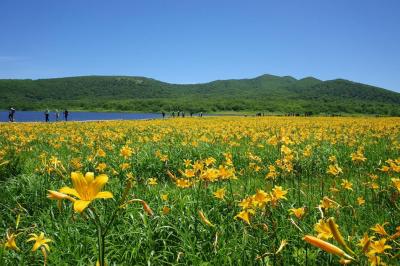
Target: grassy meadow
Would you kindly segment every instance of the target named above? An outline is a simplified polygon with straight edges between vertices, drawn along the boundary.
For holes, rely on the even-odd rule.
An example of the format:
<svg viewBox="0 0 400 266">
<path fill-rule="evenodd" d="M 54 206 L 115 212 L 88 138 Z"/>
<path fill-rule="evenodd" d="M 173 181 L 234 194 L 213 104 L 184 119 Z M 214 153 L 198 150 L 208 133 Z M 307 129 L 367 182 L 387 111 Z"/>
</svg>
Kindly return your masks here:
<svg viewBox="0 0 400 266">
<path fill-rule="evenodd" d="M 334 265 L 338 264 L 363 265 L 399 265 L 400 258 L 400 118 L 262 117 L 196 117 L 146 121 L 31 123 L 0 123 L 0 265 L 144 265 Z"/>
</svg>

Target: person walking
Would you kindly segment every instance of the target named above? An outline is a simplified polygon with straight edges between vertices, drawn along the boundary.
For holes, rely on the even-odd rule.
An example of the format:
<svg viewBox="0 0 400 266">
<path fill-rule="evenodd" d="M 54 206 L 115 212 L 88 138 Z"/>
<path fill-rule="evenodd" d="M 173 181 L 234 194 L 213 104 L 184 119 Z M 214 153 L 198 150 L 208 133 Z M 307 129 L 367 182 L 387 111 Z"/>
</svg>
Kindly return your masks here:
<svg viewBox="0 0 400 266">
<path fill-rule="evenodd" d="M 60 114 L 58 110 L 57 111 L 56 109 L 55 114 L 56 121 L 59 121 L 59 118 Z"/>
<path fill-rule="evenodd" d="M 47 108 L 45 112 L 44 111 L 45 118 L 45 122 L 49 122 L 49 111 Z"/>
<path fill-rule="evenodd" d="M 166 112 L 162 111 L 162 116 L 164 120 L 165 117 L 165 113 Z"/>
<path fill-rule="evenodd" d="M 69 121 L 68 120 L 69 111 L 66 109 L 65 108 L 64 115 L 65 121 Z"/>
<path fill-rule="evenodd" d="M 9 117 L 9 122 L 14 122 L 15 120 L 15 116 L 14 118 L 15 114 L 15 110 L 12 106 L 9 110 L 9 114 L 8 119 Z"/>
<path fill-rule="evenodd" d="M 172 117 L 175 118 L 175 111 L 172 112 Z"/>
</svg>

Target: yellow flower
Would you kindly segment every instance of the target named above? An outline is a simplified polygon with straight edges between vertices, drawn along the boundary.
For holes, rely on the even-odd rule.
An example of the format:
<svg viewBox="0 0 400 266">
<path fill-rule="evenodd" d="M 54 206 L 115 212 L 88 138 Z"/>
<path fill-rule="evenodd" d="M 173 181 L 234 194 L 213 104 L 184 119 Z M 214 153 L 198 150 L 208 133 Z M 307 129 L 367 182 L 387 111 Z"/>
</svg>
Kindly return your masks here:
<svg viewBox="0 0 400 266">
<path fill-rule="evenodd" d="M 342 169 L 343 168 L 341 168 L 336 164 L 332 165 L 329 165 L 327 172 L 328 173 L 333 175 L 336 176 L 343 172 Z"/>
<path fill-rule="evenodd" d="M 168 194 L 161 194 L 161 198 L 163 201 L 167 201 L 168 199 Z"/>
<path fill-rule="evenodd" d="M 360 205 L 360 206 L 365 204 L 365 201 L 363 197 L 358 197 L 357 200 L 358 205 Z"/>
<path fill-rule="evenodd" d="M 314 229 L 318 234 L 317 237 L 322 239 L 327 240 L 333 237 L 333 235 L 329 226 L 329 224 L 322 219 L 320 219 L 318 223 L 315 224 Z"/>
<path fill-rule="evenodd" d="M 103 171 L 107 168 L 107 164 L 105 163 L 99 163 L 97 167 L 96 166 L 96 170 L 98 170 L 100 172 L 105 172 Z"/>
<path fill-rule="evenodd" d="M 16 237 L 18 236 L 13 233 L 9 235 L 7 231 L 6 236 L 6 242 L 4 243 L 4 247 L 7 249 L 19 251 L 20 249 L 17 247 L 15 239 L 16 239 Z"/>
<path fill-rule="evenodd" d="M 336 202 L 325 196 L 320 202 L 319 207 L 320 207 L 325 209 L 334 208 L 340 205 Z"/>
<path fill-rule="evenodd" d="M 129 168 L 130 166 L 130 164 L 128 163 L 122 163 L 120 166 L 121 170 L 123 171 Z"/>
<path fill-rule="evenodd" d="M 367 257 L 369 258 L 368 259 L 370 263 L 370 266 L 383 266 L 387 264 L 383 264 L 381 261 L 381 258 L 379 256 L 371 255 Z"/>
<path fill-rule="evenodd" d="M 353 184 L 346 179 L 342 179 L 342 181 L 341 186 L 345 189 L 349 190 L 353 190 L 352 187 Z"/>
<path fill-rule="evenodd" d="M 216 161 L 216 159 L 212 157 L 210 157 L 206 159 L 205 162 L 206 166 L 208 166 L 214 164 Z"/>
<path fill-rule="evenodd" d="M 97 153 L 98 156 L 101 157 L 105 157 L 106 155 L 105 151 L 104 150 L 100 148 Z"/>
<path fill-rule="evenodd" d="M 167 206 L 163 206 L 162 211 L 163 214 L 166 215 L 170 212 L 170 208 Z"/>
<path fill-rule="evenodd" d="M 379 189 L 379 185 L 375 182 L 373 182 L 369 184 L 369 186 L 370 188 L 375 190 L 378 189 Z"/>
<path fill-rule="evenodd" d="M 283 190 L 281 186 L 275 186 L 272 190 L 272 194 L 274 198 L 278 200 L 281 199 L 288 199 L 284 196 L 286 195 L 288 191 L 287 190 Z"/>
<path fill-rule="evenodd" d="M 370 245 L 371 241 L 376 237 L 369 237 L 367 233 L 365 233 L 363 237 L 363 238 L 360 239 L 359 244 L 356 244 L 361 247 L 363 252 L 365 253 L 368 249 Z"/>
<path fill-rule="evenodd" d="M 389 245 L 385 245 L 387 240 L 388 239 L 383 238 L 377 241 L 372 241 L 370 245 L 370 252 L 369 250 L 368 254 L 371 255 L 378 253 L 385 253 L 383 252 L 387 249 L 391 249 L 393 248 Z"/>
<path fill-rule="evenodd" d="M 385 231 L 384 227 L 387 223 L 388 225 L 387 221 L 386 223 L 382 224 L 383 225 L 377 224 L 373 227 L 371 228 L 369 228 L 373 231 L 378 234 L 383 236 L 387 236 L 389 234 Z"/>
<path fill-rule="evenodd" d="M 191 184 L 188 180 L 184 179 L 176 179 L 176 181 L 175 182 L 178 187 L 183 188 L 187 188 L 191 186 Z"/>
<path fill-rule="evenodd" d="M 191 164 L 192 160 L 186 159 L 185 158 L 184 163 L 185 167 L 188 168 Z"/>
<path fill-rule="evenodd" d="M 213 193 L 215 198 L 217 198 L 223 200 L 225 196 L 226 191 L 225 188 L 221 188 L 219 189 Z"/>
<path fill-rule="evenodd" d="M 363 151 L 363 147 L 360 147 L 357 151 L 356 153 L 351 153 L 350 158 L 351 156 L 352 161 L 357 162 L 363 162 L 367 160 L 368 159 L 364 156 Z"/>
<path fill-rule="evenodd" d="M 158 184 L 157 179 L 155 178 L 149 178 L 147 182 L 148 185 L 154 186 Z"/>
<path fill-rule="evenodd" d="M 400 178 L 392 178 L 391 180 L 393 184 L 393 185 L 400 193 Z"/>
<path fill-rule="evenodd" d="M 250 210 L 244 210 L 240 212 L 240 213 L 235 216 L 235 218 L 239 218 L 246 222 L 248 224 L 250 224 L 250 214 L 253 214 L 254 212 L 255 211 L 248 209 Z"/>
<path fill-rule="evenodd" d="M 299 219 L 303 218 L 302 217 L 305 213 L 305 208 L 303 207 L 299 208 L 293 208 L 289 209 L 290 213 L 294 215 Z"/>
<path fill-rule="evenodd" d="M 268 179 L 272 179 L 274 180 L 277 176 L 276 167 L 273 165 L 269 165 L 269 171 L 265 178 Z"/>
<path fill-rule="evenodd" d="M 100 191 L 108 181 L 108 176 L 103 174 L 98 176 L 94 179 L 94 173 L 90 172 L 86 173 L 84 177 L 82 173 L 76 172 L 72 172 L 71 177 L 74 188 L 64 187 L 59 190 L 60 194 L 54 193 L 54 191 L 48 191 L 51 193 L 47 196 L 51 199 L 58 199 L 56 200 L 66 199 L 70 200 L 74 202 L 74 211 L 81 213 L 94 199 L 108 199 L 113 197 L 112 193 L 107 191 Z M 71 198 L 61 194 L 65 194 L 73 196 L 79 199 L 78 200 Z"/>
<path fill-rule="evenodd" d="M 125 145 L 125 146 L 122 147 L 120 151 L 120 155 L 126 159 L 127 158 L 131 156 L 133 152 L 133 151 L 130 147 Z"/>
<path fill-rule="evenodd" d="M 42 247 L 43 247 L 48 251 L 50 251 L 50 249 L 47 243 L 51 242 L 52 240 L 45 238 L 43 231 L 42 233 L 41 231 L 40 235 L 32 234 L 28 234 L 32 237 L 28 239 L 27 242 L 35 241 L 35 242 L 32 248 L 32 252 L 33 252 Z"/>
<path fill-rule="evenodd" d="M 252 197 L 248 197 L 244 199 L 238 204 L 242 209 L 247 209 L 252 207 L 253 205 L 253 201 Z"/>
<path fill-rule="evenodd" d="M 195 176 L 195 170 L 193 169 L 185 169 L 185 170 L 183 174 L 186 178 L 191 178 Z"/>
<path fill-rule="evenodd" d="M 336 156 L 332 155 L 333 156 L 329 156 L 328 161 L 329 159 L 329 162 L 333 163 L 337 163 L 337 159 Z"/>
<path fill-rule="evenodd" d="M 252 203 L 253 205 L 258 207 L 262 207 L 267 203 L 271 201 L 271 199 L 270 195 L 265 192 L 266 191 L 261 190 L 257 190 L 257 192 L 252 198 Z"/>
</svg>

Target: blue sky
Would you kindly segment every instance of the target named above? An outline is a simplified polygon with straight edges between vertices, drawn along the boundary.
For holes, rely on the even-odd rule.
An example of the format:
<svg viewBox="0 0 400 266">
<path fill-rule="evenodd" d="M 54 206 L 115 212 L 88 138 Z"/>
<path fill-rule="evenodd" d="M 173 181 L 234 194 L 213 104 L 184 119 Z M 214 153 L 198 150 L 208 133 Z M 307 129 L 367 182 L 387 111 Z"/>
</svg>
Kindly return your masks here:
<svg viewBox="0 0 400 266">
<path fill-rule="evenodd" d="M 344 78 L 400 91 L 400 0 L 253 0 L 244 1 L 234 0 L 141 0 L 67 0 L 0 0 L 0 78 L 42 78 L 83 75 L 125 75 L 146 76 L 173 83 L 195 83 L 220 79 L 254 77 L 262 74 L 289 75 L 299 78 L 313 76 L 322 79 Z"/>
</svg>

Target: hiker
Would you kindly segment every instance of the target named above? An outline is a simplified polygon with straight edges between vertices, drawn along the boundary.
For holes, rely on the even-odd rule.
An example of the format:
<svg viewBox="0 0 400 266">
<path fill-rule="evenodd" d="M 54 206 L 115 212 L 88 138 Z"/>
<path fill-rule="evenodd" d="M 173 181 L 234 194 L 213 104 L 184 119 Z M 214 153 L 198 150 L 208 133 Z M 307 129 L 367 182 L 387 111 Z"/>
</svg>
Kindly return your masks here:
<svg viewBox="0 0 400 266">
<path fill-rule="evenodd" d="M 55 113 L 56 121 L 59 121 L 59 118 L 60 114 L 58 110 L 56 110 Z"/>
<path fill-rule="evenodd" d="M 164 120 L 165 117 L 165 113 L 166 112 L 162 111 L 162 116 Z"/>
<path fill-rule="evenodd" d="M 44 112 L 45 116 L 45 122 L 49 122 L 49 110 L 48 109 Z"/>
<path fill-rule="evenodd" d="M 8 115 L 9 119 L 9 122 L 13 122 L 16 120 L 14 119 L 15 113 L 15 109 L 11 107 L 9 111 L 9 117 Z"/>
<path fill-rule="evenodd" d="M 66 109 L 65 108 L 64 115 L 65 121 L 69 121 L 68 120 L 69 111 Z"/>
</svg>

